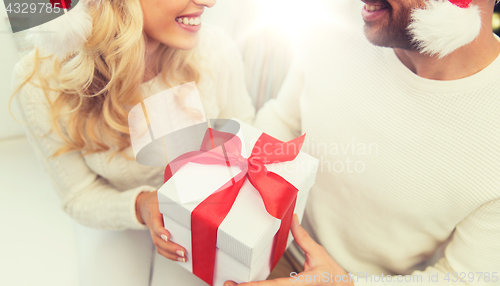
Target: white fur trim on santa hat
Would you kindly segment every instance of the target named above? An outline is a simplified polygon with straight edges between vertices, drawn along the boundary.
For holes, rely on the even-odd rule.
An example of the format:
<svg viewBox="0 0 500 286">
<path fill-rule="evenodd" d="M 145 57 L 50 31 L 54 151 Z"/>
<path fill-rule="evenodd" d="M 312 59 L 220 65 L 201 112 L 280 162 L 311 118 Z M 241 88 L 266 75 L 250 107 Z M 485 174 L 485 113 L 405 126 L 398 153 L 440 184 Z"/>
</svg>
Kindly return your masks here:
<svg viewBox="0 0 500 286">
<path fill-rule="evenodd" d="M 414 42 L 422 53 L 427 54 L 432 56 L 437 55 L 442 58 L 448 55 L 457 49 L 470 43 L 479 35 L 481 28 L 481 17 L 480 10 L 476 5 L 471 5 L 467 8 L 461 8 L 451 3 L 447 0 L 432 0 L 427 3 L 426 9 L 415 9 L 410 16 L 412 21 L 408 28 Z"/>
<path fill-rule="evenodd" d="M 30 29 L 28 32 L 27 39 L 31 41 L 37 46 L 43 49 L 61 59 L 64 59 L 67 55 L 75 52 L 83 47 L 91 33 L 92 29 L 92 19 L 86 11 L 87 5 L 84 1 L 80 1 L 77 5 L 64 15 L 60 16 L 52 21 L 43 24 Z"/>
</svg>

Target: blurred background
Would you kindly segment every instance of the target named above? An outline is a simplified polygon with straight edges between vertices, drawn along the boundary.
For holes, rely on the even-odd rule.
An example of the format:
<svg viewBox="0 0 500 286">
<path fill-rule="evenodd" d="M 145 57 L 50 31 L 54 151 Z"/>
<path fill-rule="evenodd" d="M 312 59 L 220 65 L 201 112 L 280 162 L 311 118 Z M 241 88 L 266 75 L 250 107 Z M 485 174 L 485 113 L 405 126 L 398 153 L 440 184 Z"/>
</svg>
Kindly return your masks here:
<svg viewBox="0 0 500 286">
<path fill-rule="evenodd" d="M 9 114 L 8 105 L 11 89 L 11 78 L 14 65 L 21 57 L 32 49 L 31 45 L 24 40 L 25 33 L 12 33 L 3 4 L 0 8 L 0 150 L 0 221 L 2 228 L 0 234 L 0 285 L 33 285 L 70 286 L 77 285 L 78 274 L 76 262 L 76 238 L 74 232 L 74 222 L 61 210 L 58 199 L 49 180 L 23 135 L 23 126 L 15 121 Z M 203 18 L 203 22 L 214 24 L 226 30 L 236 42 L 240 50 L 245 66 L 247 88 L 257 109 L 270 98 L 275 97 L 287 73 L 302 34 L 309 33 L 307 28 L 320 22 L 328 22 L 340 25 L 362 24 L 360 12 L 362 4 L 357 0 L 218 0 L 214 8 L 208 9 Z M 500 7 L 492 18 L 496 34 L 500 33 Z"/>
</svg>

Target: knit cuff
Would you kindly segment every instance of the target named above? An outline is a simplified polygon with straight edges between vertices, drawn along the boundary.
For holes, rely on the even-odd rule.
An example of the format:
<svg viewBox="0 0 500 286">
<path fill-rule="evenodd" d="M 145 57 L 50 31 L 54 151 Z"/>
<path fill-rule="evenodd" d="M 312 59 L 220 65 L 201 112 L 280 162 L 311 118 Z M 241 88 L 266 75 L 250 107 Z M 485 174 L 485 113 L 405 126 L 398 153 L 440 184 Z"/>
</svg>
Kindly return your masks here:
<svg viewBox="0 0 500 286">
<path fill-rule="evenodd" d="M 136 210 L 136 201 L 139 194 L 143 192 L 152 192 L 158 189 L 152 186 L 144 185 L 124 192 L 123 194 L 126 198 L 123 200 L 127 199 L 129 203 L 123 206 L 127 209 L 125 209 L 119 213 L 123 213 L 124 215 L 123 221 L 127 229 L 143 230 L 147 230 L 149 228 L 145 225 L 141 224 L 137 217 Z"/>
</svg>

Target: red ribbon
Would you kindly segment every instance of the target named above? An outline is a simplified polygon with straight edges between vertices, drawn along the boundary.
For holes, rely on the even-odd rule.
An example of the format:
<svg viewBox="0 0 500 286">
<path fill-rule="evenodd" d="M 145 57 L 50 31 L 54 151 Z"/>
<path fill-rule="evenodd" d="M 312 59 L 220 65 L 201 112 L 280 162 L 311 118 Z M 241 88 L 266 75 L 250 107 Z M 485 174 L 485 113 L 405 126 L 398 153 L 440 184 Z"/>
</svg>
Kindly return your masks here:
<svg viewBox="0 0 500 286">
<path fill-rule="evenodd" d="M 229 212 L 246 178 L 259 191 L 268 213 L 274 217 L 281 220 L 281 225 L 276 235 L 273 244 L 272 260 L 271 270 L 275 266 L 286 249 L 287 240 L 296 200 L 298 190 L 279 175 L 267 171 L 265 164 L 293 161 L 299 153 L 306 135 L 304 135 L 288 142 L 283 142 L 263 133 L 255 144 L 250 157 L 246 159 L 241 156 L 241 142 L 239 138 L 232 134 L 209 129 L 204 138 L 199 151 L 190 152 L 180 156 L 167 165 L 164 178 L 166 183 L 182 166 L 188 163 L 214 164 L 232 166 L 238 166 L 242 171 L 207 198 L 194 209 L 191 215 L 191 224 L 193 273 L 207 283 L 213 285 L 215 258 L 218 228 Z"/>
</svg>

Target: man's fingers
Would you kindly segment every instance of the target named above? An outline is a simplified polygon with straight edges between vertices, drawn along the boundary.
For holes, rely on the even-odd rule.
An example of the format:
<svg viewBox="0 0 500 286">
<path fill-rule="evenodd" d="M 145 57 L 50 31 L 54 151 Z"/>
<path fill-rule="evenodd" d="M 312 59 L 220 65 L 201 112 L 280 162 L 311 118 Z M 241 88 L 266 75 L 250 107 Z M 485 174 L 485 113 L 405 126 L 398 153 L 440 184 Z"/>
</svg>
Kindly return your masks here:
<svg viewBox="0 0 500 286">
<path fill-rule="evenodd" d="M 234 285 L 243 286 L 279 286 L 283 285 L 284 286 L 293 285 L 291 284 L 299 286 L 304 284 L 299 282 L 294 282 L 293 278 L 287 277 L 283 278 L 280 278 L 272 280 L 268 280 L 252 282 L 237 284 L 235 282 L 231 281 L 226 281 L 223 286 L 236 286 Z"/>
<path fill-rule="evenodd" d="M 298 218 L 295 213 L 292 220 L 291 228 L 292 234 L 295 239 L 296 243 L 304 250 L 308 259 L 315 258 L 320 258 L 311 260 L 316 260 L 320 261 L 323 253 L 324 249 L 311 238 L 307 232 L 299 223 Z M 291 277 L 280 278 L 278 279 L 261 281 L 238 284 L 232 281 L 226 281 L 223 286 L 270 286 L 291 285 L 291 284 L 299 286 L 300 285 L 309 285 L 309 283 L 303 280 L 303 275 L 310 272 L 303 272 Z"/>
<path fill-rule="evenodd" d="M 296 214 L 294 214 L 293 217 L 291 225 L 291 231 L 294 238 L 296 242 L 299 246 L 306 254 L 310 254 L 314 256 L 316 254 L 322 249 L 320 245 L 315 242 L 309 235 L 305 229 L 299 224 L 298 218 Z"/>
</svg>

